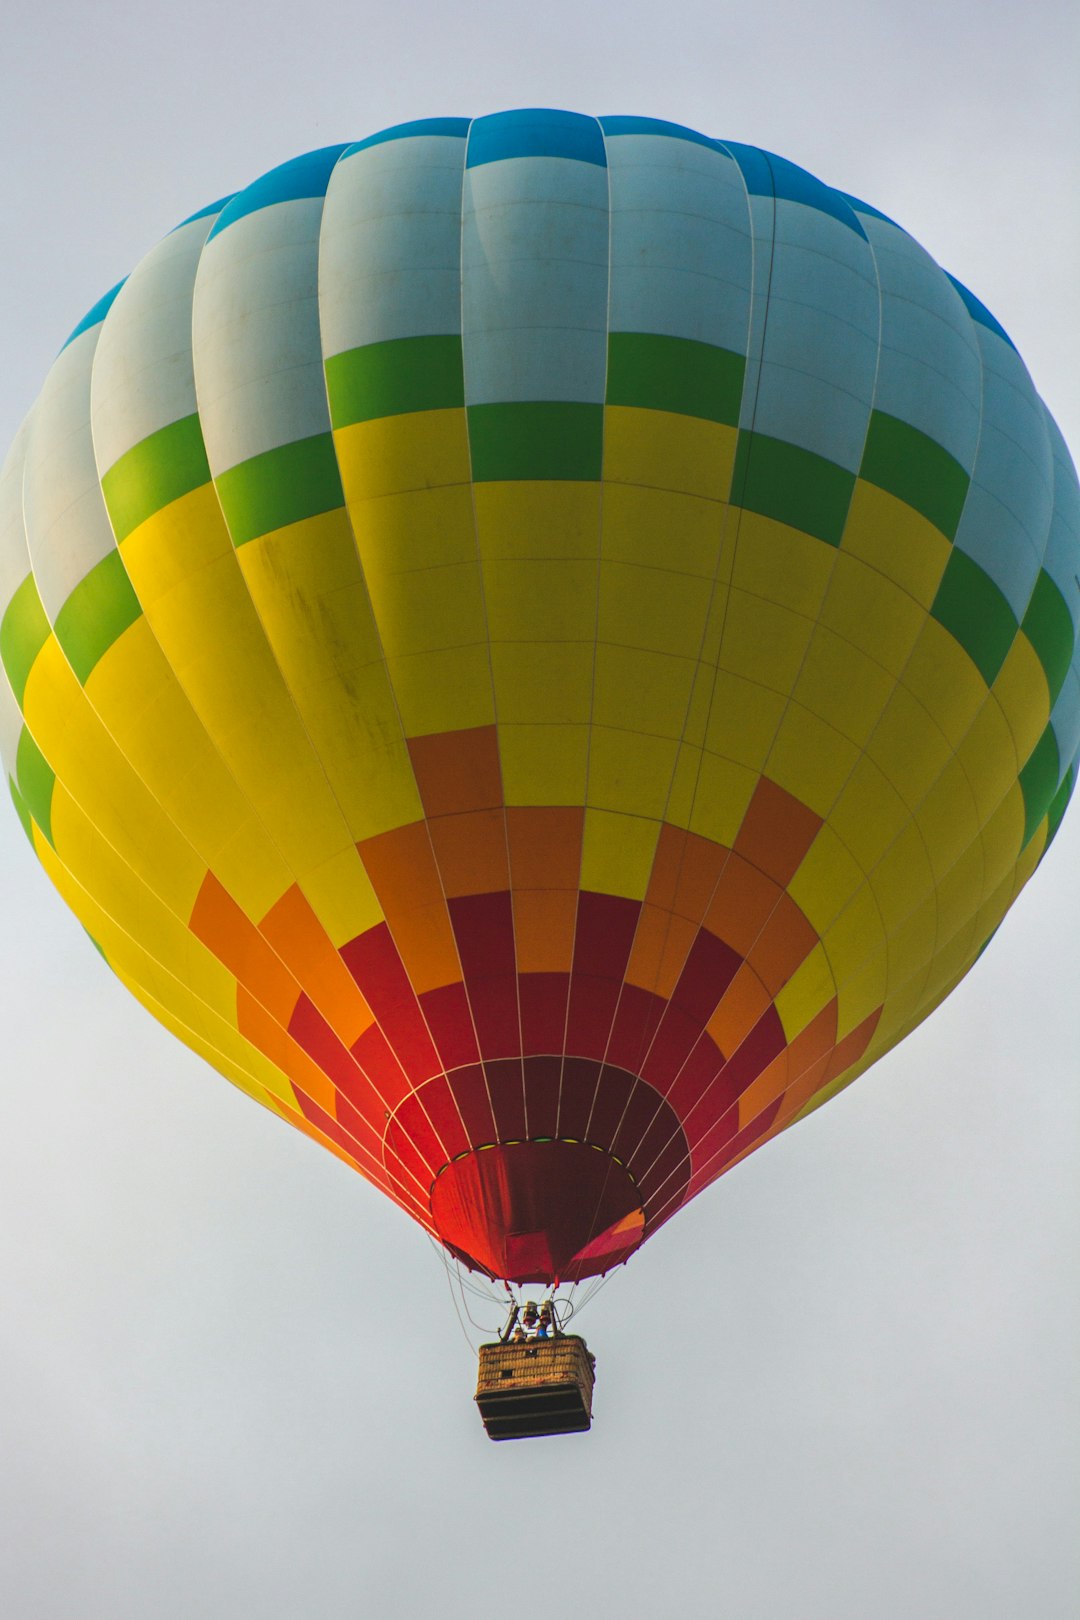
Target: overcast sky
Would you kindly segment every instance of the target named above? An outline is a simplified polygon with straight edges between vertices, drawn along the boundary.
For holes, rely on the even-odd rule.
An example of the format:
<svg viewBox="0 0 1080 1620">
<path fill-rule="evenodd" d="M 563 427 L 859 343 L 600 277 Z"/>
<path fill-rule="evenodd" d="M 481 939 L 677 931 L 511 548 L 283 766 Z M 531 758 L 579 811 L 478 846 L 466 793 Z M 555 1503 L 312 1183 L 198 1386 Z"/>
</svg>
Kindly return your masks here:
<svg viewBox="0 0 1080 1620">
<path fill-rule="evenodd" d="M 37 868 L 13 814 L 0 811 L 3 1131 L 0 1135 L 0 1610 L 7 1620 L 406 1620 L 559 1609 L 612 1620 L 1075 1620 L 1080 1610 L 1080 1062 L 1078 1055 L 1080 812 L 1077 808 L 983 960 L 940 1012 L 842 1097 L 736 1169 L 675 1220 L 599 1294 L 580 1323 L 598 1357 L 597 1425 L 589 1436 L 492 1447 L 471 1402 L 474 1368 L 439 1262 L 419 1229 L 341 1164 L 240 1095 L 166 1035 L 114 981 Z M 8 0 L 0 113 L 4 234 L 0 438 L 5 448 L 70 327 L 177 220 L 291 155 L 410 118 L 540 104 L 665 117 L 782 153 L 895 217 L 983 299 L 1013 337 L 1075 453 L 1080 449 L 1080 12 L 1074 0 L 824 0 L 726 0 L 280 3 Z"/>
</svg>

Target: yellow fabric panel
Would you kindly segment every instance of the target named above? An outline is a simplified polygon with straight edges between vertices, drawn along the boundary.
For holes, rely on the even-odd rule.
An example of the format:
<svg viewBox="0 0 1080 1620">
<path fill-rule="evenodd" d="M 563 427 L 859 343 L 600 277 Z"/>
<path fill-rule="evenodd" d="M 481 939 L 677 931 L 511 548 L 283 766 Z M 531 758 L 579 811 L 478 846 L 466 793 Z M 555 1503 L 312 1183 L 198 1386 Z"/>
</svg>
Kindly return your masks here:
<svg viewBox="0 0 1080 1620">
<path fill-rule="evenodd" d="M 916 823 L 909 819 L 900 829 L 870 874 L 870 882 L 887 934 L 891 936 L 923 901 L 932 896 L 935 886 L 935 876 L 922 835 Z"/>
<path fill-rule="evenodd" d="M 1020 855 L 1025 826 L 1025 809 L 1022 791 L 1018 782 L 1013 781 L 991 816 L 984 822 L 981 832 L 984 866 L 984 903 L 1014 869 Z"/>
<path fill-rule="evenodd" d="M 737 428 L 675 413 L 624 406 L 606 406 L 604 416 L 603 479 L 607 482 L 645 485 L 700 496 L 718 503 L 728 500 L 738 434 Z"/>
<path fill-rule="evenodd" d="M 862 754 L 857 761 L 849 780 L 829 816 L 829 824 L 865 872 L 870 873 L 909 818 L 908 809 L 884 773 L 867 754 Z"/>
<path fill-rule="evenodd" d="M 695 689 L 690 722 L 687 728 L 687 741 L 700 745 L 703 738 L 710 752 L 743 765 L 758 773 L 762 771 L 784 711 L 785 696 L 728 670 L 703 668 Z"/>
<path fill-rule="evenodd" d="M 831 630 L 820 626 L 814 632 L 792 694 L 797 703 L 828 722 L 853 743 L 863 747 L 879 719 L 895 687 L 895 677 L 877 661 Z"/>
<path fill-rule="evenodd" d="M 55 639 L 51 636 L 37 656 L 26 685 L 23 704 L 27 726 L 59 781 L 116 852 L 163 901 L 179 915 L 189 916 L 207 867 L 145 787 L 99 721 Z M 59 833 L 55 834 L 61 859 L 67 859 Z"/>
<path fill-rule="evenodd" d="M 884 999 L 886 954 L 885 935 L 880 914 L 871 890 L 865 885 L 854 894 L 822 940 L 839 996 L 838 1029 L 840 1036 L 846 1034 L 879 1006 Z"/>
<path fill-rule="evenodd" d="M 912 895 L 903 916 L 890 922 L 887 943 L 890 993 L 925 975 L 936 948 L 938 936 L 938 916 L 936 895 L 933 891 Z"/>
<path fill-rule="evenodd" d="M 640 817 L 587 808 L 584 819 L 581 889 L 643 901 L 648 885 L 661 823 Z"/>
<path fill-rule="evenodd" d="M 827 722 L 796 704 L 789 702 L 765 765 L 765 775 L 825 819 L 850 775 L 859 756 L 859 748 Z"/>
<path fill-rule="evenodd" d="M 726 504 L 668 490 L 629 484 L 605 484 L 603 490 L 602 554 L 604 559 L 647 567 L 662 567 L 709 580 L 717 577 L 726 581 L 731 567 L 730 548 L 735 526 Z"/>
<path fill-rule="evenodd" d="M 860 559 L 841 550 L 836 553 L 835 564 L 820 612 L 820 622 L 897 676 L 903 669 L 928 615 L 925 609 L 902 588 Z"/>
<path fill-rule="evenodd" d="M 933 602 L 952 549 L 951 544 L 933 524 L 899 498 L 859 478 L 856 483 L 842 539 L 842 550 L 858 558 L 890 579 L 928 610 Z"/>
<path fill-rule="evenodd" d="M 1049 691 L 1042 666 L 1028 637 L 1021 631 L 1017 635 L 991 689 L 993 698 L 1001 708 L 1014 738 L 1019 767 L 1026 763 L 1048 724 L 1050 712 Z"/>
<path fill-rule="evenodd" d="M 498 728 L 499 747 L 505 802 L 512 806 L 579 806 L 585 804 L 589 748 L 589 731 L 586 724 L 500 724 Z"/>
<path fill-rule="evenodd" d="M 984 824 L 993 816 L 1004 799 L 1016 785 L 1019 768 L 1013 734 L 999 704 L 992 699 L 983 703 L 974 717 L 970 729 L 957 747 L 957 757 L 963 767 L 977 806 L 978 819 Z"/>
<path fill-rule="evenodd" d="M 865 873 L 831 825 L 827 821 L 821 828 L 787 887 L 788 892 L 820 937 L 833 922 L 842 908 L 864 881 Z"/>
<path fill-rule="evenodd" d="M 588 805 L 629 815 L 664 819 L 679 745 L 675 739 L 594 725 L 591 731 L 586 801 Z"/>
<path fill-rule="evenodd" d="M 910 810 L 918 806 L 954 757 L 954 751 L 948 740 L 922 704 L 904 685 L 897 684 L 866 746 L 866 753 L 880 768 Z"/>
<path fill-rule="evenodd" d="M 603 642 L 646 649 L 683 657 L 696 657 L 702 644 L 712 593 L 711 581 L 662 567 L 649 567 L 605 559 L 600 566 L 598 616 L 589 624 L 588 633 Z"/>
<path fill-rule="evenodd" d="M 683 736 L 697 664 L 693 660 L 633 647 L 617 646 L 601 642 L 596 646 L 594 718 L 597 725 L 617 727 L 677 739 Z"/>
<path fill-rule="evenodd" d="M 730 591 L 722 621 L 719 666 L 786 696 L 795 684 L 813 628 L 811 620 L 771 601 L 734 589 Z"/>
<path fill-rule="evenodd" d="M 524 641 L 515 643 L 496 643 L 490 649 L 496 708 L 499 724 L 587 724 L 592 713 L 594 649 L 592 642 L 567 642 L 543 643 Z"/>
<path fill-rule="evenodd" d="M 975 802 L 963 768 L 954 756 L 931 788 L 917 810 L 915 818 L 925 839 L 936 877 L 939 882 L 971 844 L 978 839 L 979 823 Z"/>
<path fill-rule="evenodd" d="M 592 644 L 596 635 L 596 605 L 597 565 L 595 560 L 540 558 L 487 559 L 483 566 L 483 601 L 492 642 L 526 642 L 575 641 Z"/>
<path fill-rule="evenodd" d="M 933 618 L 927 617 L 902 676 L 903 684 L 924 706 L 954 748 L 959 746 L 986 698 L 987 687 L 977 668 L 952 634 Z"/>
<path fill-rule="evenodd" d="M 384 915 L 358 851 L 352 846 L 334 855 L 317 867 L 308 867 L 303 874 L 301 886 L 304 895 L 335 948 L 339 950 L 348 942 L 384 920 Z"/>
<path fill-rule="evenodd" d="M 600 544 L 601 520 L 601 484 L 552 480 L 487 481 L 473 486 L 476 537 L 474 544 L 485 563 L 498 559 L 535 559 L 592 561 L 594 568 Z"/>
<path fill-rule="evenodd" d="M 342 509 L 305 520 L 246 544 L 237 554 L 253 601 L 280 668 L 355 842 L 419 818 L 419 795 L 348 518 Z"/>
<path fill-rule="evenodd" d="M 489 650 L 485 643 L 457 646 L 409 655 L 388 657 L 388 668 L 406 736 L 415 737 L 494 724 L 495 718 Z"/>
<path fill-rule="evenodd" d="M 475 560 L 405 573 L 375 572 L 364 565 L 379 632 L 388 661 L 428 652 L 474 645 L 487 641 L 483 584 Z"/>
<path fill-rule="evenodd" d="M 926 1016 L 970 967 L 977 953 L 981 940 L 975 938 L 975 922 L 972 918 L 951 938 L 943 944 L 935 957 L 929 973 L 920 1004 L 921 1016 Z"/>
<path fill-rule="evenodd" d="M 341 480 L 350 511 L 358 503 L 389 494 L 457 485 L 467 488 L 471 475 L 465 409 L 457 407 L 400 414 L 364 421 L 334 431 L 334 440 Z"/>
<path fill-rule="evenodd" d="M 262 916 L 293 878 L 213 747 L 153 637 L 145 617 L 139 617 L 103 655 L 87 678 L 85 693 L 128 762 L 176 826 L 253 922 Z"/>
<path fill-rule="evenodd" d="M 667 820 L 676 826 L 686 828 L 717 843 L 733 846 L 761 773 L 684 744 L 679 752 L 672 787 Z"/>
<path fill-rule="evenodd" d="M 812 619 L 817 617 L 837 555 L 836 549 L 825 542 L 774 519 L 745 510 L 732 513 L 739 520 L 731 581 L 735 589 L 768 599 L 783 607 Z"/>
<path fill-rule="evenodd" d="M 352 841 L 276 664 L 256 614 L 212 488 L 206 485 L 140 525 L 122 544 L 125 564 L 155 635 L 204 726 L 290 868 L 295 871 L 325 858 Z M 176 507 L 185 507 L 188 527 L 177 533 Z"/>
<path fill-rule="evenodd" d="M 950 869 L 939 881 L 936 891 L 938 919 L 938 936 L 940 941 L 949 941 L 962 930 L 969 928 L 983 898 L 985 886 L 985 873 L 982 843 L 980 838 L 963 853 Z"/>
<path fill-rule="evenodd" d="M 100 910 L 112 930 L 122 932 L 164 969 L 190 988 L 200 1001 L 236 1026 L 236 979 L 190 931 L 186 915 L 174 912 L 103 837 L 99 827 L 58 783 L 53 796 L 52 816 L 57 855 L 69 875 Z M 104 938 L 90 929 L 104 949 L 111 951 Z"/>
<path fill-rule="evenodd" d="M 779 1016 L 788 1042 L 794 1040 L 831 1001 L 838 992 L 825 947 L 818 943 L 775 997 L 773 1005 Z"/>
</svg>

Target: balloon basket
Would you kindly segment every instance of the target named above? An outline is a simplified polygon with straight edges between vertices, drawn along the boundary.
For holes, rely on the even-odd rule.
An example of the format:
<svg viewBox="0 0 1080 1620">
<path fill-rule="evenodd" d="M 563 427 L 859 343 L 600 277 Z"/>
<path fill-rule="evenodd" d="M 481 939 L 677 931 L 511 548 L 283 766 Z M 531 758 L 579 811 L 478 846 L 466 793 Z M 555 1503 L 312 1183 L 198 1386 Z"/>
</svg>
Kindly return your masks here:
<svg viewBox="0 0 1080 1620">
<path fill-rule="evenodd" d="M 591 1427 L 595 1361 L 582 1338 L 576 1335 L 559 1334 L 551 1339 L 521 1343 L 490 1343 L 480 1347 L 476 1400 L 488 1437 L 496 1441 L 588 1431 Z"/>
</svg>

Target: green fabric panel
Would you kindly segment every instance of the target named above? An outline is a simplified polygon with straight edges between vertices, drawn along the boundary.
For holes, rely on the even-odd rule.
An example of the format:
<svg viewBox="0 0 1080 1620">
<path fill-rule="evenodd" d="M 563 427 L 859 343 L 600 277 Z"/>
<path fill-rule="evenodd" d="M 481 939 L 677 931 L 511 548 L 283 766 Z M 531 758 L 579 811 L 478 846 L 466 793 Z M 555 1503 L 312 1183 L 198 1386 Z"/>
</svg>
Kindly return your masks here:
<svg viewBox="0 0 1080 1620">
<path fill-rule="evenodd" d="M 934 440 L 916 428 L 885 413 L 874 411 L 871 417 L 860 473 L 861 477 L 892 494 L 922 514 L 951 540 L 955 536 L 970 481 L 964 467 Z"/>
<path fill-rule="evenodd" d="M 78 679 L 83 684 L 103 654 L 141 614 L 141 607 L 126 572 L 119 552 L 114 550 L 101 559 L 72 592 L 57 617 L 54 628 L 56 636 Z"/>
<path fill-rule="evenodd" d="M 1077 767 L 1075 763 L 1070 768 L 1050 804 L 1048 812 L 1048 832 L 1044 853 L 1056 835 L 1072 795 L 1077 777 Z"/>
<path fill-rule="evenodd" d="M 697 341 L 653 334 L 624 332 L 610 334 L 606 397 L 608 404 L 662 410 L 733 425 L 738 423 L 746 360 L 740 354 Z"/>
<path fill-rule="evenodd" d="M 39 597 L 33 575 L 29 573 L 11 599 L 0 623 L 0 655 L 16 699 L 21 707 L 29 674 L 35 659 L 52 632 Z"/>
<path fill-rule="evenodd" d="M 257 455 L 220 475 L 216 481 L 218 494 L 235 546 L 240 546 L 264 534 L 345 504 L 331 433 L 322 433 Z"/>
<path fill-rule="evenodd" d="M 16 762 L 18 786 L 29 812 L 49 842 L 53 842 L 51 824 L 51 803 L 55 779 L 55 774 L 45 759 L 28 729 L 24 725 L 18 744 Z"/>
<path fill-rule="evenodd" d="M 146 438 L 124 454 L 102 478 L 101 487 L 115 536 L 120 542 L 145 520 L 175 500 L 210 481 L 210 473 L 198 413 L 171 424 Z"/>
<path fill-rule="evenodd" d="M 33 822 L 29 808 L 14 779 L 9 776 L 8 783 L 11 796 L 15 809 L 28 840 L 33 847 Z"/>
<path fill-rule="evenodd" d="M 1023 846 L 1029 842 L 1049 808 L 1058 788 L 1060 769 L 1060 761 L 1057 740 L 1052 727 L 1048 725 L 1020 774 L 1019 779 L 1025 806 L 1025 826 Z"/>
<path fill-rule="evenodd" d="M 393 340 L 363 346 L 328 358 L 325 367 L 332 425 L 336 430 L 358 422 L 417 411 L 464 407 L 462 344 L 459 335 L 439 335 Z"/>
<path fill-rule="evenodd" d="M 1052 706 L 1060 692 L 1071 662 L 1074 644 L 1074 634 L 1071 614 L 1062 594 L 1045 570 L 1041 570 L 1021 626 L 1035 650 L 1046 675 Z"/>
<path fill-rule="evenodd" d="M 106 963 L 106 965 L 108 960 L 102 947 L 90 932 L 84 926 L 83 930 L 90 943 Z"/>
<path fill-rule="evenodd" d="M 961 551 L 953 549 L 931 609 L 931 615 L 952 634 L 976 664 L 989 686 L 996 677 L 1017 634 L 1017 621 L 1003 594 L 979 565 Z"/>
<path fill-rule="evenodd" d="M 771 437 L 746 431 L 739 434 L 732 484 L 731 503 L 789 525 L 833 545 L 839 546 L 855 482 L 854 474 L 812 452 Z"/>
<path fill-rule="evenodd" d="M 591 481 L 601 478 L 603 442 L 603 406 L 577 402 L 524 402 L 477 405 L 467 408 L 473 480 L 477 482 L 505 480 L 558 480 Z"/>
</svg>

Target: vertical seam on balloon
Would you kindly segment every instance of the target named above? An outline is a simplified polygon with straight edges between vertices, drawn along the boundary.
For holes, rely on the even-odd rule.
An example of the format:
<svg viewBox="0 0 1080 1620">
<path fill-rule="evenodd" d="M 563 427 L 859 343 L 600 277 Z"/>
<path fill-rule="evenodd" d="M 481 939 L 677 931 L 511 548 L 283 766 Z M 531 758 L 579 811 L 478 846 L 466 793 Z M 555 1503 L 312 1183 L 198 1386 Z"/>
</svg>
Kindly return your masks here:
<svg viewBox="0 0 1080 1620">
<path fill-rule="evenodd" d="M 468 393 L 466 382 L 465 277 L 465 229 L 466 203 L 469 186 L 468 150 L 476 120 L 471 118 L 463 147 L 458 231 L 459 249 L 459 328 L 461 335 L 463 415 L 469 471 L 469 494 L 478 576 L 483 593 L 482 566 L 476 503 Z M 494 1100 L 467 977 L 462 966 L 462 986 L 478 1056 L 478 1064 L 496 1136 L 499 1140 L 499 1124 L 495 1111 Z M 506 841 L 508 881 L 511 895 L 511 918 L 513 922 L 513 876 L 509 861 L 509 846 L 505 783 L 503 779 L 497 717 L 494 730 L 499 761 L 504 837 Z M 520 994 L 517 980 L 515 939 L 515 994 L 518 1004 L 519 1043 L 523 1046 L 521 1031 Z M 495 716 L 494 681 L 489 632 L 488 645 L 489 670 L 491 674 L 493 712 Z M 447 914 L 457 950 L 457 938 L 447 900 Z M 522 1090 L 524 1095 L 524 1053 L 522 1049 L 521 1058 Z M 477 1147 L 466 1128 L 465 1135 L 471 1147 Z M 486 593 L 484 593 L 485 624 L 487 620 Z M 441 886 L 443 876 L 436 861 Z"/>
<path fill-rule="evenodd" d="M 518 1035 L 518 1053 L 525 1137 L 529 1135 L 524 1033 L 521 1005 L 520 974 L 517 961 L 517 936 L 515 924 L 515 894 L 509 833 L 509 817 L 501 755 L 501 736 L 498 720 L 498 701 L 477 506 L 467 388 L 465 382 L 465 205 L 468 182 L 467 146 L 475 120 L 471 120 L 464 148 L 459 229 L 459 323 L 461 334 L 463 390 L 463 411 L 469 467 L 469 495 L 477 576 L 485 626 L 487 659 L 491 690 L 492 709 L 502 802 L 500 806 L 511 918 L 511 937 L 514 951 L 513 976 Z M 463 971 L 463 982 L 480 1060 L 480 1064 L 497 1139 L 502 1139 L 468 986 Z"/>
<path fill-rule="evenodd" d="M 383 1097 L 380 1089 L 361 1066 L 361 1071 L 367 1078 L 383 1104 L 385 1115 L 383 1123 L 372 1127 L 381 1131 L 384 1168 L 388 1176 L 392 1174 L 386 1163 L 391 1123 L 397 1126 L 422 1163 L 427 1163 L 426 1156 L 399 1119 L 400 1110 L 406 1101 L 414 1099 L 431 1129 L 445 1160 L 451 1156 L 441 1133 L 432 1120 L 428 1110 L 419 1094 L 425 1082 L 415 1082 L 398 1057 L 393 1042 L 382 1028 L 381 1020 L 375 1017 L 375 1024 L 380 1030 L 411 1088 L 393 1107 L 387 1106 L 387 1099 Z M 409 759 L 424 822 L 425 832 L 434 863 L 435 857 L 428 822 L 415 772 L 407 746 L 407 737 L 396 690 L 390 672 L 381 630 L 371 597 L 359 541 L 351 512 L 342 483 L 343 512 L 351 534 L 360 578 L 363 585 L 373 628 L 378 644 L 383 668 L 386 674 L 387 684 L 398 720 L 402 739 L 406 744 L 406 755 Z M 323 213 L 320 217 L 320 225 L 317 243 L 316 298 L 320 351 L 320 364 L 327 407 L 328 419 L 330 414 L 330 406 L 327 380 L 325 346 L 323 339 L 322 313 L 320 292 L 322 253 L 322 220 L 325 213 L 325 198 Z M 442 1062 L 442 1056 L 431 1029 L 426 1012 L 409 978 L 409 984 L 419 1017 L 422 1021 L 437 1058 Z M 399 958 L 404 968 L 404 961 L 398 950 L 390 920 L 384 913 L 383 923 Z M 331 424 L 330 433 L 331 444 L 340 480 L 341 470 L 336 438 Z M 462 1130 L 466 1130 L 453 1089 L 449 1088 Z M 460 969 L 461 963 L 455 938 L 454 945 Z M 327 194 L 333 177 L 333 171 L 327 183 Z M 363 859 L 357 850 L 358 859 Z M 441 889 L 443 883 L 439 873 Z M 444 892 L 443 897 L 445 906 L 446 900 Z M 462 968 L 462 981 L 465 973 Z M 438 1167 L 432 1166 L 433 1171 Z M 435 861 L 437 874 L 438 867 Z"/>
</svg>

